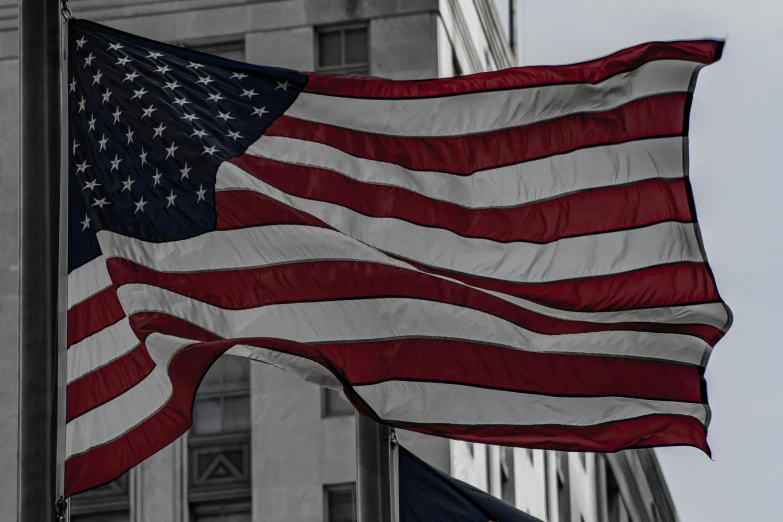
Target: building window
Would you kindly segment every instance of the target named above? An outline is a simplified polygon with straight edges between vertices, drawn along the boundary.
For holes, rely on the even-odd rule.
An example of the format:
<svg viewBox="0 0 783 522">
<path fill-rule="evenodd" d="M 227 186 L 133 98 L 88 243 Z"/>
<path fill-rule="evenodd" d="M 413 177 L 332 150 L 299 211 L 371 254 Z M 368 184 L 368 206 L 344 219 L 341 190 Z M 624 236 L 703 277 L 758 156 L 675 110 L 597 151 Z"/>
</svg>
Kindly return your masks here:
<svg viewBox="0 0 783 522">
<path fill-rule="evenodd" d="M 245 43 L 243 39 L 241 40 L 235 40 L 199 45 L 187 45 L 185 46 L 193 50 L 233 60 L 243 62 L 245 61 Z"/>
<path fill-rule="evenodd" d="M 346 416 L 354 414 L 354 409 L 352 405 L 341 396 L 339 392 L 328 388 L 322 388 L 322 416 L 326 417 L 339 416 Z"/>
<path fill-rule="evenodd" d="M 188 495 L 190 503 L 191 521 L 196 522 L 239 522 L 250 521 L 251 511 L 251 464 L 250 441 L 251 437 L 249 360 L 229 355 L 222 355 L 212 366 L 203 379 L 195 399 L 193 411 L 193 424 L 189 436 Z"/>
<path fill-rule="evenodd" d="M 252 512 L 251 504 L 248 500 L 247 502 L 235 502 L 231 503 L 225 502 L 196 504 L 191 509 L 191 518 L 192 522 L 251 522 Z"/>
<path fill-rule="evenodd" d="M 508 447 L 502 447 L 500 455 L 501 473 L 501 498 L 503 501 L 512 505 L 516 505 L 515 490 L 515 473 L 513 449 Z"/>
<path fill-rule="evenodd" d="M 71 522 L 128 522 L 130 518 L 129 475 L 127 473 L 112 482 L 100 487 L 75 496 L 70 500 Z"/>
<path fill-rule="evenodd" d="M 250 431 L 250 398 L 249 361 L 235 356 L 226 355 L 221 357 L 214 363 L 202 381 L 195 400 L 193 411 L 193 422 L 192 433 L 197 436 L 212 435 Z"/>
<path fill-rule="evenodd" d="M 568 454 L 564 452 L 559 452 L 556 454 L 557 464 L 557 486 L 558 518 L 559 522 L 571 522 L 570 487 L 569 483 Z"/>
<path fill-rule="evenodd" d="M 326 485 L 324 488 L 325 522 L 357 522 L 356 495 L 356 487 L 355 483 L 344 483 L 346 484 Z"/>
<path fill-rule="evenodd" d="M 369 49 L 368 28 L 366 24 L 355 25 L 337 26 L 318 28 L 316 32 L 316 44 L 317 70 L 329 72 L 352 74 L 369 74 Z"/>
</svg>

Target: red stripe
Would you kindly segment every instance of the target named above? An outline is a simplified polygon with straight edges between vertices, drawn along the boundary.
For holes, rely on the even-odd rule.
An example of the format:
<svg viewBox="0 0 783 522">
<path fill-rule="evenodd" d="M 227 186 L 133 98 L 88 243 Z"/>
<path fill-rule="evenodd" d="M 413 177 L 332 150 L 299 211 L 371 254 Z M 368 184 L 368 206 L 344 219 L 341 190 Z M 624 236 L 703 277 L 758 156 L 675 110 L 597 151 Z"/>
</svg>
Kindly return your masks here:
<svg viewBox="0 0 783 522">
<path fill-rule="evenodd" d="M 563 451 L 615 452 L 625 449 L 659 446 L 692 446 L 700 449 L 710 456 L 705 427 L 695 418 L 677 415 L 652 415 L 650 416 L 586 427 L 566 426 L 534 426 L 528 427 L 493 425 L 470 426 L 456 425 L 413 425 L 405 423 L 390 422 L 384 423 L 409 430 L 431 435 L 489 444 Z"/>
<path fill-rule="evenodd" d="M 545 283 L 516 283 L 487 279 L 430 267 L 405 259 L 403 260 L 425 272 L 446 276 L 476 287 L 490 290 L 526 299 L 553 308 L 585 312 L 601 312 L 716 302 L 720 299 L 706 263 L 682 263 L 657 266 L 620 274 Z"/>
<path fill-rule="evenodd" d="M 397 164 L 415 170 L 450 172 L 459 175 L 467 175 L 486 169 L 528 161 L 593 146 L 613 144 L 646 138 L 683 135 L 687 94 L 669 94 L 635 100 L 614 110 L 600 113 L 580 113 L 529 125 L 473 135 L 431 138 L 390 136 L 359 131 L 282 116 L 275 120 L 267 129 L 266 134 L 316 142 L 331 146 L 357 157 Z"/>
<path fill-rule="evenodd" d="M 584 321 L 568 321 L 539 314 L 514 305 L 501 299 L 463 285 L 404 269 L 375 263 L 342 261 L 327 261 L 290 264 L 230 271 L 183 273 L 175 274 L 161 273 L 125 260 L 113 258 L 106 262 L 117 285 L 136 283 L 154 285 L 217 306 L 232 309 L 248 309 L 278 303 L 375 297 L 407 297 L 442 302 L 478 310 L 501 318 L 527 329 L 547 335 L 573 334 L 606 331 L 646 331 L 692 335 L 714 344 L 722 335 L 719 329 L 704 325 L 653 323 L 592 323 Z M 181 332 L 179 337 L 194 338 Z"/>
<path fill-rule="evenodd" d="M 96 333 L 106 327 L 117 322 L 126 316 L 117 297 L 115 287 L 107 288 L 73 307 L 67 312 L 67 342 L 70 346 Z"/>
<path fill-rule="evenodd" d="M 656 60 L 682 60 L 705 64 L 713 63 L 719 59 L 723 43 L 715 41 L 693 41 L 689 42 L 650 42 L 626 49 L 604 58 L 577 64 L 561 66 L 539 66 L 508 69 L 453 78 L 411 82 L 390 80 L 370 77 L 321 74 L 310 73 L 308 82 L 304 90 L 308 92 L 347 97 L 400 98 L 432 97 L 480 91 L 499 90 L 568 83 L 597 83 L 619 73 L 633 70 L 648 62 Z"/>
<path fill-rule="evenodd" d="M 236 228 L 242 228 L 245 223 L 253 223 L 257 226 L 280 224 L 297 224 L 324 227 L 329 227 L 320 220 L 306 213 L 293 208 L 265 195 L 246 191 L 220 191 L 215 193 L 215 206 L 218 210 L 216 228 L 220 230 Z"/>
<path fill-rule="evenodd" d="M 329 344 L 319 344 L 313 347 L 344 373 L 350 383 L 355 386 L 390 380 L 411 380 L 447 382 L 538 394 L 566 396 L 617 396 L 690 402 L 702 402 L 702 378 L 698 368 L 664 362 L 599 356 L 534 353 L 474 343 L 432 339 L 403 339 L 388 341 Z"/>
<path fill-rule="evenodd" d="M 251 175 L 291 195 L 337 204 L 368 216 L 396 218 L 424 226 L 446 229 L 462 236 L 506 242 L 519 241 L 545 243 L 569 237 L 640 227 L 669 220 L 690 221 L 691 217 L 684 179 L 655 179 L 629 185 L 609 187 L 580 192 L 513 208 L 493 208 L 476 210 L 433 199 L 402 188 L 359 182 L 326 169 L 289 164 L 247 154 L 230 160 Z M 236 209 L 220 206 L 220 212 L 236 213 Z"/>
<path fill-rule="evenodd" d="M 702 388 L 703 378 L 698 368 L 666 362 L 602 356 L 534 353 L 475 343 L 434 339 L 409 339 L 340 343 L 316 343 L 308 345 L 277 339 L 244 339 L 242 343 L 274 349 L 308 358 L 327 366 L 346 383 L 357 386 L 392 380 L 412 380 L 454 383 L 538 394 L 568 396 L 617 396 L 689 402 L 707 401 Z M 143 312 L 132 316 L 131 321 L 142 337 L 154 331 L 204 342 L 216 341 L 214 334 L 182 319 L 162 313 Z"/>
<path fill-rule="evenodd" d="M 69 384 L 67 388 L 66 422 L 70 421 L 124 393 L 145 378 L 154 369 L 155 365 L 143 343 L 123 356 Z"/>
</svg>

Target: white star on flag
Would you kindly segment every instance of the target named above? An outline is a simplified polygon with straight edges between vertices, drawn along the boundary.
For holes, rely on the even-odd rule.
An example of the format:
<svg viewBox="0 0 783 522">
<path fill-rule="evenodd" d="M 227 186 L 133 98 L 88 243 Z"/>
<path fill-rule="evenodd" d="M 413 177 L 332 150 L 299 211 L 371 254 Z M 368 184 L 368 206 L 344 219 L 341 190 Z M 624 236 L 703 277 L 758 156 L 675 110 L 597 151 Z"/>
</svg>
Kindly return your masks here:
<svg viewBox="0 0 783 522">
<path fill-rule="evenodd" d="M 77 174 L 81 173 L 86 171 L 86 169 L 91 167 L 92 166 L 87 163 L 87 160 L 84 160 L 84 162 L 80 164 L 77 164 Z"/>
<path fill-rule="evenodd" d="M 170 147 L 171 148 L 165 149 L 167 152 L 166 160 L 170 157 L 174 156 L 175 151 L 180 147 L 176 146 L 174 142 L 173 141 Z"/>
<path fill-rule="evenodd" d="M 200 190 L 196 191 L 198 198 L 196 203 L 198 203 L 203 200 L 205 200 L 205 194 L 207 190 L 203 188 L 203 185 L 200 185 Z"/>
<path fill-rule="evenodd" d="M 135 78 L 136 78 L 140 76 L 136 71 L 132 71 L 131 73 L 127 73 L 123 82 L 128 81 L 134 82 Z"/>
<path fill-rule="evenodd" d="M 124 192 L 125 190 L 132 191 L 131 188 L 132 184 L 135 183 L 135 180 L 132 180 L 130 175 L 128 175 L 128 179 L 123 181 L 122 180 L 123 188 L 120 192 Z"/>
<path fill-rule="evenodd" d="M 143 213 L 143 208 L 148 202 L 144 200 L 143 195 L 138 202 L 134 202 L 135 207 L 136 205 L 136 210 L 134 211 L 134 215 L 135 214 L 140 211 Z"/>
<path fill-rule="evenodd" d="M 152 127 L 155 132 L 153 138 L 153 139 L 158 136 L 162 136 L 163 131 L 168 127 L 164 127 L 162 121 L 158 127 Z"/>
<path fill-rule="evenodd" d="M 119 165 L 123 158 L 119 158 L 117 154 L 115 154 L 115 158 L 114 160 L 110 160 L 111 166 L 110 172 L 114 171 L 115 170 L 119 170 Z"/>
<path fill-rule="evenodd" d="M 174 200 L 176 199 L 177 195 L 174 194 L 173 190 L 171 190 L 170 196 L 165 197 L 168 201 L 167 207 L 165 208 L 168 208 L 173 205 L 174 205 Z"/>
</svg>

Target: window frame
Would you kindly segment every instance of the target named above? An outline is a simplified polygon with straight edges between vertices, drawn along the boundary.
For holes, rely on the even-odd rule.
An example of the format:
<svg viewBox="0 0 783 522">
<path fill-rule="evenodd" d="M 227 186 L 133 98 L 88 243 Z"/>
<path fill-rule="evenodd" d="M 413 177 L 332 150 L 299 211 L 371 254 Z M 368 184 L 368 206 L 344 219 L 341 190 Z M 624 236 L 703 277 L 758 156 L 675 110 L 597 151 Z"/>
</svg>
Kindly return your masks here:
<svg viewBox="0 0 783 522">
<path fill-rule="evenodd" d="M 366 75 L 370 74 L 371 61 L 370 30 L 370 25 L 367 21 L 344 24 L 340 24 L 319 26 L 314 27 L 314 41 L 315 53 L 314 58 L 316 72 L 347 74 L 355 74 Z M 346 63 L 346 32 L 355 29 L 365 29 L 367 37 L 367 61 L 364 63 Z M 321 35 L 330 33 L 339 33 L 341 46 L 340 51 L 340 64 L 325 66 L 320 64 L 321 50 Z"/>
<path fill-rule="evenodd" d="M 323 518 L 324 522 L 332 522 L 329 516 L 330 515 L 329 506 L 329 493 L 334 491 L 349 490 L 353 494 L 354 517 L 354 521 L 358 520 L 358 510 L 357 485 L 355 481 L 350 481 L 341 483 L 325 484 L 323 486 Z"/>
</svg>

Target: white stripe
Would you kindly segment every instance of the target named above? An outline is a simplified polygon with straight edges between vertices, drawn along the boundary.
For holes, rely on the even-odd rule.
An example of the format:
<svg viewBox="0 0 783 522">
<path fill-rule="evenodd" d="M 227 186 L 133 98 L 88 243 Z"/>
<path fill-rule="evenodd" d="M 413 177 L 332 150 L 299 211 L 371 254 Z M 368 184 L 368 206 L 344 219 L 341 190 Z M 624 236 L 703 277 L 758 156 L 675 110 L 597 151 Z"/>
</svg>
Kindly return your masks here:
<svg viewBox="0 0 783 522">
<path fill-rule="evenodd" d="M 518 283 L 540 283 L 616 274 L 668 263 L 703 261 L 694 227 L 691 223 L 665 222 L 643 228 L 568 238 L 545 244 L 516 242 L 503 243 L 477 238 L 466 238 L 444 229 L 428 228 L 397 219 L 369 217 L 335 204 L 292 196 L 250 175 L 234 164 L 224 162 L 218 169 L 216 190 L 248 190 L 263 194 L 316 217 L 343 233 L 377 249 L 434 267 L 476 276 Z"/>
<path fill-rule="evenodd" d="M 69 309 L 112 285 L 106 266 L 105 260 L 103 256 L 99 256 L 69 273 L 68 278 L 68 307 Z"/>
<path fill-rule="evenodd" d="M 168 375 L 168 364 L 175 354 L 194 342 L 187 340 L 152 333 L 146 340 L 147 349 L 156 366 L 150 374 L 125 393 L 67 423 L 66 428 L 66 459 L 84 452 L 91 448 L 105 444 L 121 436 L 154 414 L 167 403 L 172 394 L 172 385 Z"/>
<path fill-rule="evenodd" d="M 598 84 L 581 83 L 516 89 L 417 99 L 375 99 L 347 98 L 302 92 L 286 112 L 286 116 L 362 131 L 397 136 L 451 136 L 484 132 L 534 123 L 583 112 L 599 112 L 611 110 L 636 99 L 658 94 L 687 92 L 694 71 L 704 65 L 687 61 L 661 60 L 648 63 L 633 71 L 616 75 Z"/>
<path fill-rule="evenodd" d="M 683 137 L 658 138 L 583 149 L 564 154 L 478 172 L 470 176 L 460 176 L 444 172 L 412 171 L 396 164 L 356 157 L 330 146 L 310 141 L 274 136 L 263 136 L 246 150 L 247 154 L 282 162 L 331 170 L 357 181 L 379 185 L 399 187 L 430 198 L 473 209 L 521 206 L 579 191 L 630 183 L 651 179 L 683 178 Z"/>
<path fill-rule="evenodd" d="M 708 417 L 706 408 L 703 404 L 616 397 L 555 397 L 478 388 L 467 386 L 441 383 L 389 381 L 379 384 L 354 387 L 356 391 L 380 417 L 387 420 L 432 424 L 497 425 L 505 424 L 523 426 L 550 425 L 589 426 L 608 422 L 632 419 L 652 414 L 673 414 L 691 416 L 705 425 Z"/>
<path fill-rule="evenodd" d="M 119 321 L 71 346 L 67 351 L 67 380 L 69 384 L 79 378 L 127 354 L 139 345 L 139 340 L 133 332 L 126 317 Z"/>
<path fill-rule="evenodd" d="M 550 336 L 532 332 L 498 317 L 469 308 L 443 303 L 407 298 L 377 298 L 277 304 L 243 310 L 227 310 L 157 287 L 139 284 L 130 284 L 119 287 L 118 296 L 129 315 L 140 312 L 160 312 L 184 319 L 224 338 L 264 337 L 284 339 L 304 343 L 344 342 L 401 338 L 431 338 L 454 339 L 502 346 L 532 352 L 559 353 L 577 353 L 648 358 L 698 364 L 709 347 L 704 341 L 693 336 L 648 332 L 610 331 Z"/>
<path fill-rule="evenodd" d="M 163 243 L 150 243 L 106 231 L 98 231 L 98 239 L 107 257 L 120 257 L 155 270 L 171 273 L 193 272 L 250 268 L 320 260 L 339 260 L 373 262 L 407 269 L 421 273 L 411 266 L 383 254 L 351 238 L 325 228 L 283 225 L 232 230 L 217 231 L 188 239 Z M 706 324 L 723 328 L 727 319 L 725 310 L 721 304 L 708 304 L 610 312 L 577 312 L 558 310 L 504 294 L 471 287 L 478 291 L 490 294 L 513 304 L 538 313 L 561 319 L 602 323 L 635 322 L 660 322 L 676 324 Z M 470 286 L 450 278 L 427 274 L 428 276 L 446 280 L 459 285 Z M 212 252 L 222 252 L 216 257 Z"/>
<path fill-rule="evenodd" d="M 308 382 L 339 391 L 343 389 L 339 380 L 323 366 L 307 358 L 271 349 L 256 346 L 244 345 L 236 345 L 227 351 L 226 354 L 250 359 L 274 366 L 294 374 Z"/>
</svg>

